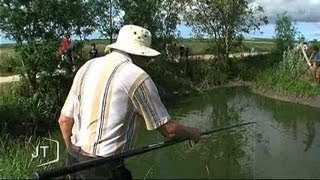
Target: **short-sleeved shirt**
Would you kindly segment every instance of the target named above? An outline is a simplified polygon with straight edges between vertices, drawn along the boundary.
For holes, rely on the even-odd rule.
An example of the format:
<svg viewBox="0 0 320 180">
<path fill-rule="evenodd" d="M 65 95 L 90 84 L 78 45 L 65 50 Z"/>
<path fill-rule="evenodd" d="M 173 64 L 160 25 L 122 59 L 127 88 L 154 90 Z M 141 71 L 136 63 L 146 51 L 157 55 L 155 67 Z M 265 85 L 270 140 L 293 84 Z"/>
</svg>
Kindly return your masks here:
<svg viewBox="0 0 320 180">
<path fill-rule="evenodd" d="M 60 55 L 65 53 L 65 52 L 70 44 L 70 40 L 68 38 L 64 37 L 61 39 L 61 41 L 59 45 L 59 53 Z"/>
<path fill-rule="evenodd" d="M 142 115 L 142 117 L 148 130 L 153 130 L 168 122 L 171 118 L 161 101 L 156 87 L 149 75 L 139 67 L 132 63 L 130 56 L 120 51 L 113 51 L 112 53 L 89 61 L 80 68 L 75 77 L 70 91 L 61 112 L 65 116 L 75 119 L 72 131 L 71 141 L 73 145 L 80 147 L 86 152 L 98 156 L 107 156 L 116 154 L 130 150 L 133 146 L 137 128 Z"/>
<path fill-rule="evenodd" d="M 89 51 L 90 59 L 98 57 L 98 50 L 95 48 L 94 48 Z"/>
<path fill-rule="evenodd" d="M 315 55 L 314 60 L 318 63 L 320 63 L 320 52 L 317 52 Z"/>
</svg>

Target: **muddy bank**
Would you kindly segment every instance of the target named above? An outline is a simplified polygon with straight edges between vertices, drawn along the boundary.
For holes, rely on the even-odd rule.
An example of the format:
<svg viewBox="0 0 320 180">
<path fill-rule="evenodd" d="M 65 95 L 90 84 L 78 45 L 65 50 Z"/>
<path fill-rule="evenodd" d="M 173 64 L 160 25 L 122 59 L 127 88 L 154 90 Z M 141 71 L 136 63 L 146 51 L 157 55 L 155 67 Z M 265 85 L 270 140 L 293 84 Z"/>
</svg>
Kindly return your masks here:
<svg viewBox="0 0 320 180">
<path fill-rule="evenodd" d="M 259 88 L 261 89 L 253 88 L 251 85 L 251 88 L 252 92 L 260 95 L 275 99 L 288 102 L 300 104 L 309 106 L 313 107 L 320 108 L 320 95 L 316 97 L 311 98 L 299 97 L 288 95 L 284 95 L 271 90 L 265 89 Z"/>
<path fill-rule="evenodd" d="M 263 96 L 282 101 L 300 104 L 318 108 L 320 108 L 320 95 L 316 97 L 311 98 L 292 96 L 294 95 L 285 95 L 281 93 L 276 92 L 268 89 L 259 88 L 255 88 L 251 82 L 245 81 L 239 81 L 237 82 L 232 82 L 228 84 L 219 86 L 217 86 L 205 89 L 200 89 L 202 90 L 197 89 L 198 93 L 199 92 L 207 91 L 219 88 L 234 87 L 246 86 L 250 88 L 252 92 Z"/>
</svg>

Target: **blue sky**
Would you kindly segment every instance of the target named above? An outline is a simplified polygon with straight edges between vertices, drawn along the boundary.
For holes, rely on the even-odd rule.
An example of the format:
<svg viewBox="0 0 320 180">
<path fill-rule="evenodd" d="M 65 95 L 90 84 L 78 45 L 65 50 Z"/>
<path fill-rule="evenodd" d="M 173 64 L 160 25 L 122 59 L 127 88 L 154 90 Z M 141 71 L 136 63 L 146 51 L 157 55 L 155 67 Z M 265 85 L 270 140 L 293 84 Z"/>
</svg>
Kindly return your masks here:
<svg viewBox="0 0 320 180">
<path fill-rule="evenodd" d="M 301 32 L 307 40 L 311 40 L 316 39 L 320 40 L 320 22 L 295 22 L 294 24 L 298 31 Z M 271 24 L 261 26 L 260 28 L 261 34 L 260 33 L 256 33 L 244 34 L 245 38 L 272 38 L 276 35 L 274 33 L 275 25 L 270 23 Z M 180 30 L 182 38 L 183 37 L 192 37 L 192 33 L 191 28 L 188 27 L 184 25 L 179 25 L 178 28 Z"/>
<path fill-rule="evenodd" d="M 264 13 L 268 18 L 270 22 L 268 25 L 260 26 L 262 34 L 257 33 L 257 34 L 252 33 L 248 34 L 244 34 L 246 38 L 274 38 L 274 24 L 277 14 L 285 12 L 295 21 L 295 26 L 301 34 L 303 34 L 305 38 L 309 41 L 315 39 L 320 40 L 320 0 L 256 0 L 252 3 L 255 5 L 259 5 L 263 7 L 265 12 Z M 178 26 L 178 30 L 181 32 L 181 36 L 187 38 L 192 37 L 192 33 L 191 29 L 183 24 Z M 13 43 L 7 39 L 2 37 L 0 33 L 0 44 L 9 43 Z M 87 38 L 93 39 L 91 38 L 99 38 L 99 33 L 96 32 Z"/>
</svg>

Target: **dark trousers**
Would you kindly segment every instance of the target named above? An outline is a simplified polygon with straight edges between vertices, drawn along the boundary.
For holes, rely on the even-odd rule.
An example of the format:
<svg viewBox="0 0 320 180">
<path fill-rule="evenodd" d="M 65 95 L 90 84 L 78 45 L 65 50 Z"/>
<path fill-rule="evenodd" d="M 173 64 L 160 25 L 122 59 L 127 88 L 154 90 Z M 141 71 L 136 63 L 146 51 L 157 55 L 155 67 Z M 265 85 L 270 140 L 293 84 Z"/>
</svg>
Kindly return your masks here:
<svg viewBox="0 0 320 180">
<path fill-rule="evenodd" d="M 90 168 L 82 171 L 79 171 L 75 173 L 69 175 L 70 179 L 110 179 L 123 180 L 127 180 L 127 179 L 131 180 L 132 178 L 131 172 L 127 169 L 126 168 L 123 162 L 124 161 L 119 161 L 115 162 L 112 162 L 95 167 Z M 81 162 L 81 161 L 85 161 L 95 159 L 92 157 L 85 156 L 73 148 L 70 148 L 69 151 L 67 164 L 69 165 Z"/>
</svg>

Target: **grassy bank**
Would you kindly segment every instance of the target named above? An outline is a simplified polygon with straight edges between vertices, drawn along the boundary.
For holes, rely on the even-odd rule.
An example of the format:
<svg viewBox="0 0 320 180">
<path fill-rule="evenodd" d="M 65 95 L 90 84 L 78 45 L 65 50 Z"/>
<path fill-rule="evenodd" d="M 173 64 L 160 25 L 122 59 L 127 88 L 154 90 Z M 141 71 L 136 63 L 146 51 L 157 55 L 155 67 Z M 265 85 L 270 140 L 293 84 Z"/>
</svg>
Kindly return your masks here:
<svg viewBox="0 0 320 180">
<path fill-rule="evenodd" d="M 260 78 L 257 78 L 255 85 L 255 88 L 260 89 L 266 89 L 270 90 L 286 95 L 292 96 L 303 97 L 307 98 L 316 97 L 320 95 L 320 85 L 316 83 L 309 79 L 310 75 L 309 73 L 305 73 L 308 75 L 304 75 L 303 79 L 298 79 L 298 80 L 291 76 L 283 72 L 276 68 L 272 69 L 270 69 L 264 72 L 260 73 Z"/>
<path fill-rule="evenodd" d="M 9 179 L 28 179 L 34 177 L 34 172 L 39 170 L 48 169 L 56 167 L 60 167 L 64 165 L 66 161 L 66 154 L 64 145 L 61 142 L 59 145 L 59 150 L 58 152 L 56 144 L 49 141 L 41 137 L 33 137 L 35 136 L 17 138 L 13 138 L 8 134 L 1 134 L 0 143 L 0 154 L 5 155 L 0 160 L 0 178 Z M 48 146 L 47 150 L 45 155 L 39 148 L 38 157 L 35 157 L 36 153 L 36 149 L 38 145 L 41 146 Z M 49 165 L 38 167 L 37 166 L 42 164 L 57 159 L 57 153 L 59 153 L 59 157 L 58 162 L 53 163 Z M 60 136 L 52 136 L 48 134 L 44 137 L 56 140 L 62 142 Z M 34 157 L 31 155 L 34 154 Z"/>
<path fill-rule="evenodd" d="M 255 79 L 255 87 L 253 88 L 260 89 L 266 89 L 270 90 L 286 95 L 306 98 L 319 97 L 320 95 L 320 85 L 315 82 L 313 78 L 314 74 L 310 69 L 306 71 L 307 67 L 301 54 L 291 50 L 286 51 L 282 57 L 276 57 L 275 61 L 280 63 L 277 63 L 273 66 L 269 68 L 264 71 L 259 72 L 259 73 Z"/>
</svg>

